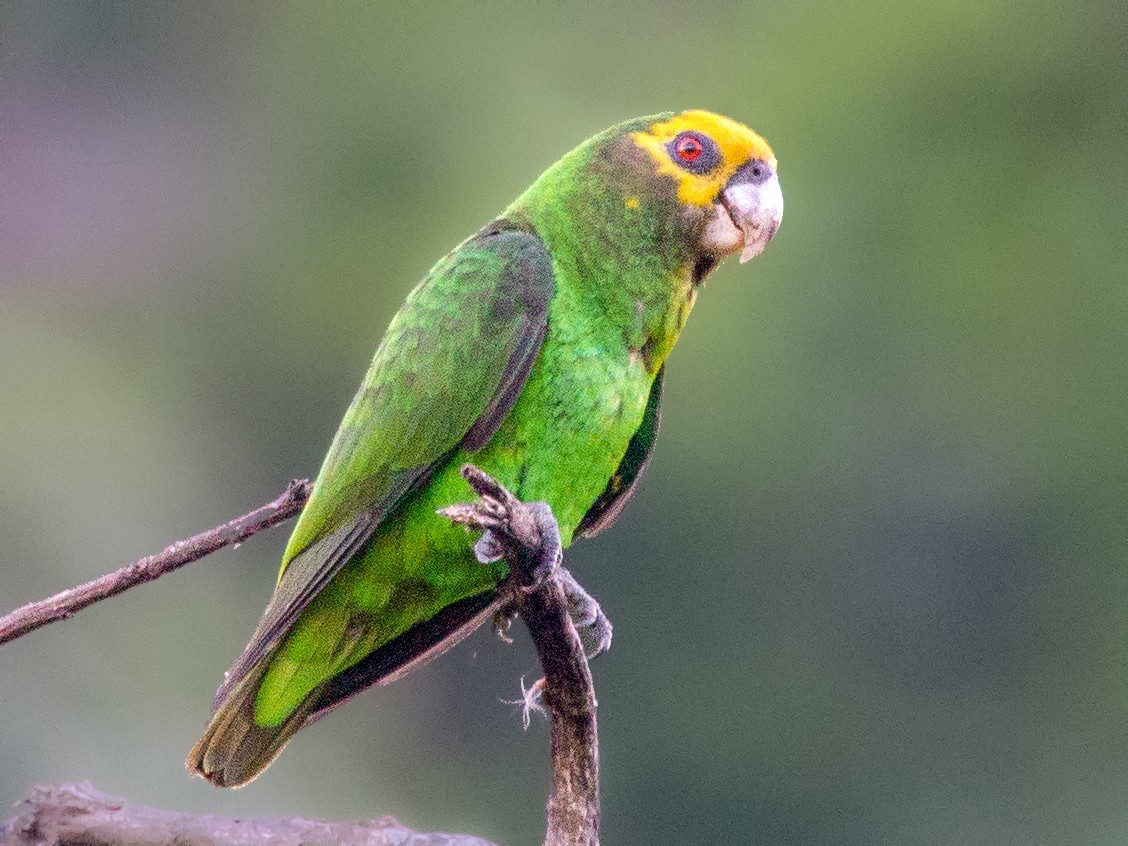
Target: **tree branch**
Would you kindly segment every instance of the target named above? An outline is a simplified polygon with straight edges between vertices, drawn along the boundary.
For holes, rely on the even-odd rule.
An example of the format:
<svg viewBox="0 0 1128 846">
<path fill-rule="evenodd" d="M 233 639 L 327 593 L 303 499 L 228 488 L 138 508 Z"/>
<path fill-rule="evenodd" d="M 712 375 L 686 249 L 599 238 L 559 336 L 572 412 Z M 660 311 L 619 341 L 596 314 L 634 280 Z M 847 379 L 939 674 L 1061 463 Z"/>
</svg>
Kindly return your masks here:
<svg viewBox="0 0 1128 846">
<path fill-rule="evenodd" d="M 18 638 L 46 624 L 66 619 L 94 602 L 117 595 L 128 589 L 159 577 L 231 544 L 239 543 L 256 533 L 299 514 L 313 488 L 309 480 L 295 480 L 290 483 L 285 492 L 273 501 L 243 516 L 210 530 L 173 544 L 160 553 L 146 557 L 121 569 L 43 600 L 27 604 L 0 618 L 0 645 Z"/>
<path fill-rule="evenodd" d="M 560 585 L 553 580 L 542 589 L 528 595 L 520 607 L 520 614 L 531 632 L 545 675 L 544 699 L 551 716 L 551 755 L 553 764 L 554 792 L 547 803 L 547 832 L 545 846 L 598 846 L 600 815 L 598 742 L 594 685 L 579 636 L 567 612 L 567 601 Z"/>
<path fill-rule="evenodd" d="M 100 793 L 88 782 L 33 788 L 17 806 L 18 812 L 0 828 L 0 846 L 36 846 L 72 844 L 87 846 L 254 846 L 268 842 L 274 846 L 305 846 L 309 844 L 351 844 L 355 846 L 495 846 L 487 841 L 469 835 L 419 832 L 405 827 L 389 816 L 370 822 L 331 822 L 298 818 L 237 819 L 208 815 L 193 815 L 145 807 Z"/>
<path fill-rule="evenodd" d="M 480 497 L 477 503 L 453 506 L 440 512 L 452 520 L 486 532 L 474 549 L 483 561 L 503 557 L 510 568 L 509 584 L 504 587 L 531 633 L 544 672 L 543 695 L 551 716 L 551 744 L 555 791 L 548 801 L 545 846 L 599 846 L 600 802 L 596 702 L 592 678 L 582 643 L 570 616 L 564 590 L 556 576 L 562 558 L 555 519 L 546 503 L 523 504 L 499 483 L 469 463 L 462 468 L 462 474 Z"/>
</svg>

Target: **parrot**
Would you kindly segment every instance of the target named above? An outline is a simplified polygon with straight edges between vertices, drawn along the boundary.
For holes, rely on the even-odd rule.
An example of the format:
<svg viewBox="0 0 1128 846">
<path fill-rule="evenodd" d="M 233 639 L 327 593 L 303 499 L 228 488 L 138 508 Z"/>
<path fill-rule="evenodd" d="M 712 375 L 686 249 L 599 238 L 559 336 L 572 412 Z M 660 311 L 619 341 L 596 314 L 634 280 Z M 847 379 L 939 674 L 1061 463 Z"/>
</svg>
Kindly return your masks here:
<svg viewBox="0 0 1128 846">
<path fill-rule="evenodd" d="M 255 778 L 273 761 L 294 733 L 371 685 L 388 683 L 457 643 L 504 608 L 505 562 L 481 563 L 466 532 L 436 512 L 467 498 L 459 468 L 470 461 L 525 501 L 547 502 L 557 522 L 561 548 L 600 532 L 617 519 L 647 463 L 657 436 L 665 364 L 707 276 L 723 258 L 738 254 L 742 263 L 761 253 L 780 227 L 783 203 L 775 155 L 764 138 L 737 121 L 703 109 L 633 118 L 596 134 L 560 158 L 499 215 L 437 262 L 396 312 L 346 413 L 285 549 L 274 593 L 244 652 L 226 675 L 214 699 L 210 722 L 185 762 L 190 772 L 220 786 L 238 787 Z"/>
</svg>

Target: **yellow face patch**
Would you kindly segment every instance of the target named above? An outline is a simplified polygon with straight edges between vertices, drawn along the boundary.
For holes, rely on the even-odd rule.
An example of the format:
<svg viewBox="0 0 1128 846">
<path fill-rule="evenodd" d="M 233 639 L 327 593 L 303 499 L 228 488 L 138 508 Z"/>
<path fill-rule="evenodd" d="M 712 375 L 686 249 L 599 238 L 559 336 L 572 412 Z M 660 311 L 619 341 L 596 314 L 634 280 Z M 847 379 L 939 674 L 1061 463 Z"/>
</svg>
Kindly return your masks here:
<svg viewBox="0 0 1128 846">
<path fill-rule="evenodd" d="M 777 164 L 771 148 L 763 138 L 742 124 L 720 115 L 702 110 L 691 110 L 652 125 L 649 130 L 631 133 L 636 144 L 648 152 L 655 161 L 657 172 L 674 178 L 678 185 L 678 196 L 682 203 L 700 206 L 706 206 L 712 203 L 734 173 L 749 159 L 762 159 L 774 170 Z M 720 160 L 716 166 L 704 173 L 697 173 L 676 163 L 671 155 L 669 143 L 686 131 L 696 132 L 711 138 L 720 152 Z"/>
</svg>

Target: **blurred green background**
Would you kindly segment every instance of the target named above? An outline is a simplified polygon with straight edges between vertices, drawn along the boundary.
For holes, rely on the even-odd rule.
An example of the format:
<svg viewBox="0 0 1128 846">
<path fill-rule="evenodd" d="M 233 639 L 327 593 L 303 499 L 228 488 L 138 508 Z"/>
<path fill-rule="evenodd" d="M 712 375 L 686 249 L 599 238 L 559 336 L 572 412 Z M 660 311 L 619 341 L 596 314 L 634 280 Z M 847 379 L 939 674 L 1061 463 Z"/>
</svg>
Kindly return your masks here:
<svg viewBox="0 0 1128 846">
<path fill-rule="evenodd" d="M 7 3 L 0 7 L 0 594 L 4 610 L 100 574 L 271 499 L 290 478 L 312 475 L 393 311 L 436 258 L 499 211 L 546 166 L 589 134 L 626 117 L 694 106 L 725 112 L 764 133 L 778 153 L 788 212 L 778 239 L 751 265 L 725 264 L 708 283 L 670 365 L 661 439 L 640 492 L 614 531 L 573 548 L 569 563 L 616 622 L 615 646 L 594 668 L 601 709 L 605 843 L 612 844 L 1120 844 L 1128 842 L 1128 457 L 1126 450 L 1128 15 L 1122 2 L 451 4 L 212 4 Z M 548 730 L 542 720 L 524 734 L 511 700 L 537 667 L 523 632 L 507 647 L 484 630 L 435 663 L 302 732 L 263 778 L 235 793 L 189 779 L 181 762 L 204 724 L 213 692 L 265 606 L 287 531 L 279 529 L 0 649 L 0 803 L 14 803 L 32 783 L 91 778 L 100 789 L 151 805 L 239 815 L 396 816 L 412 826 L 472 832 L 511 846 L 539 842 L 548 783 Z"/>
</svg>

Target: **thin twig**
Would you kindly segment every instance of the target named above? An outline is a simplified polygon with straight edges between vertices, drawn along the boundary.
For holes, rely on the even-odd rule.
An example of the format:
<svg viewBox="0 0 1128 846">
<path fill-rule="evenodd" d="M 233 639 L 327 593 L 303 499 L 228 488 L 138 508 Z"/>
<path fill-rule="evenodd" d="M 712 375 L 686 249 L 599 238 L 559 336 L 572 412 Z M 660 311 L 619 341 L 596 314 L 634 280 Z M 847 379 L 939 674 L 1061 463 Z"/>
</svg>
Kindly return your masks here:
<svg viewBox="0 0 1128 846">
<path fill-rule="evenodd" d="M 308 480 L 295 480 L 290 483 L 285 492 L 273 501 L 243 516 L 210 530 L 173 544 L 158 554 L 148 556 L 119 570 L 45 599 L 27 604 L 0 618 L 0 645 L 18 638 L 44 625 L 68 618 L 78 611 L 97 601 L 119 594 L 132 587 L 152 580 L 231 544 L 238 543 L 264 529 L 284 521 L 300 513 L 313 487 Z"/>
</svg>

